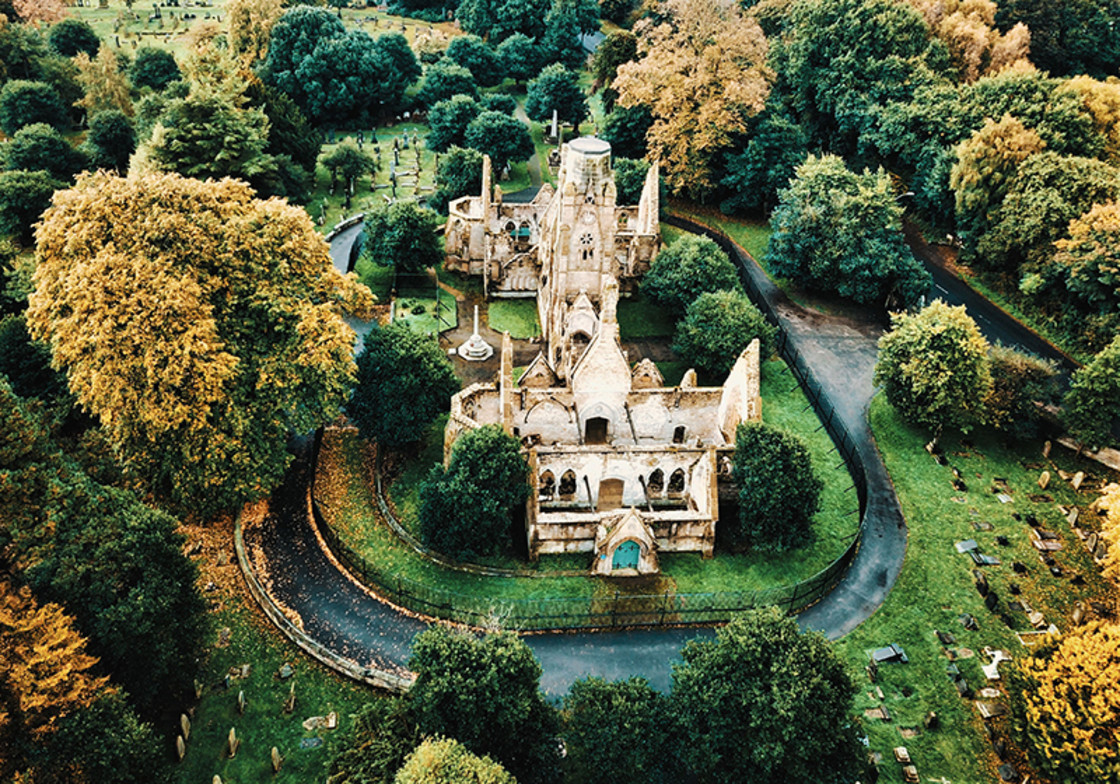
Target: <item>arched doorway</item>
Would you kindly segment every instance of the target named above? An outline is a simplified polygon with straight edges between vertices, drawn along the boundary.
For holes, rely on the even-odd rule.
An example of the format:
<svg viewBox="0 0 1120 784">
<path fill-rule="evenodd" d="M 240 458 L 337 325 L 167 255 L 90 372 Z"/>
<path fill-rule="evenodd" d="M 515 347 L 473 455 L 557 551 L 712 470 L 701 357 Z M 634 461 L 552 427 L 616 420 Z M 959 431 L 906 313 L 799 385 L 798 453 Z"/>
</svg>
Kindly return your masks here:
<svg viewBox="0 0 1120 784">
<path fill-rule="evenodd" d="M 612 570 L 627 569 L 637 569 L 640 556 L 640 547 L 637 542 L 630 540 L 626 540 L 618 545 L 613 554 L 612 561 Z"/>
<path fill-rule="evenodd" d="M 601 417 L 591 417 L 586 420 L 585 433 L 585 443 L 589 445 L 598 445 L 607 443 L 608 429 L 608 419 Z"/>
</svg>

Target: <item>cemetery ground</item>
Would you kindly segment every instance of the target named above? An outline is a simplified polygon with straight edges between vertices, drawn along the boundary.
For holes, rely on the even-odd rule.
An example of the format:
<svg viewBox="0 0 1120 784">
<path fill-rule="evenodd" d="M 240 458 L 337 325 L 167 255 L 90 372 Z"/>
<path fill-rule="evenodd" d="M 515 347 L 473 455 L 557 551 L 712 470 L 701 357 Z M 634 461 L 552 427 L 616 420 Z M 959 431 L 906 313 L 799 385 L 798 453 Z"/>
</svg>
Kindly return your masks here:
<svg viewBox="0 0 1120 784">
<path fill-rule="evenodd" d="M 1042 613 L 1034 618 L 1044 629 L 1051 622 L 1061 629 L 1070 628 L 1075 605 L 1084 605 L 1086 619 L 1097 617 L 1097 610 L 1115 611 L 1115 589 L 1103 580 L 1087 549 L 1067 520 L 1068 509 L 1080 508 L 1079 526 L 1091 530 L 1097 521 L 1086 509 L 1107 479 L 1105 469 L 1058 446 L 1044 459 L 1041 441 L 1010 445 L 991 433 L 953 434 L 942 438 L 944 466 L 924 449 L 929 434 L 903 423 L 881 395 L 872 402 L 869 421 L 898 495 L 908 528 L 907 555 L 901 574 L 883 606 L 856 630 L 836 643 L 849 665 L 858 687 L 857 703 L 872 751 L 882 757 L 880 782 L 903 782 L 901 766 L 893 758 L 893 748 L 905 745 L 923 781 L 972 782 L 997 779 L 998 760 L 984 724 L 989 724 L 998 740 L 1008 741 L 1008 717 L 982 720 L 976 702 L 1007 705 L 1003 681 L 988 681 L 980 669 L 991 661 L 984 648 L 1004 650 L 1017 660 L 1029 652 L 1015 634 L 1035 632 L 1027 611 Z M 903 647 L 910 662 L 880 664 L 874 684 L 866 672 L 870 651 L 894 643 Z M 974 539 L 983 554 L 998 557 L 999 565 L 979 566 L 955 544 Z M 1055 535 L 1062 548 L 1049 553 L 1036 549 L 1029 516 L 1044 535 Z M 982 574 L 999 605 L 991 611 L 974 585 L 975 573 Z M 962 698 L 948 671 L 956 666 L 972 694 Z M 1087 473 L 1079 493 L 1058 473 Z M 967 631 L 959 618 L 966 613 L 976 618 L 979 630 Z M 930 711 L 938 714 L 938 729 L 927 729 L 923 723 Z M 1041 557 L 1052 557 L 1061 574 L 1054 576 Z M 1014 764 L 1022 761 L 1022 752 L 1009 747 L 1008 758 Z M 1052 476 L 1045 490 L 1037 483 L 1044 470 Z M 954 642 L 938 640 L 937 631 L 952 635 Z M 965 490 L 953 487 L 956 469 Z M 983 688 L 999 689 L 998 695 L 982 696 Z M 1016 572 L 1016 562 L 1027 571 Z"/>
<path fill-rule="evenodd" d="M 191 729 L 184 759 L 173 767 L 171 781 L 175 784 L 209 781 L 218 774 L 224 782 L 294 784 L 323 780 L 333 736 L 345 731 L 359 706 L 373 697 L 370 691 L 319 665 L 283 636 L 262 613 L 246 589 L 232 546 L 232 521 L 228 518 L 186 528 L 189 553 L 198 547 L 195 560 L 199 564 L 204 594 L 211 606 L 212 637 L 197 680 L 202 693 L 190 716 Z M 337 717 L 337 728 L 304 728 L 305 719 L 327 716 L 333 712 Z M 241 745 L 233 758 L 228 755 L 229 729 L 234 728 Z M 275 745 L 284 760 L 279 774 L 272 774 L 271 750 Z M 284 712 L 294 685 L 296 698 L 293 712 Z M 244 714 L 238 711 L 238 694 L 245 693 Z M 288 678 L 279 677 L 286 663 L 294 673 Z M 170 734 L 167 749 L 169 759 L 175 754 Z M 248 677 L 241 677 L 241 667 L 249 664 Z"/>
<path fill-rule="evenodd" d="M 361 571 L 376 581 L 399 578 L 413 585 L 464 596 L 464 601 L 508 601 L 557 598 L 592 598 L 619 589 L 624 582 L 586 577 L 589 554 L 543 556 L 535 565 L 520 558 L 512 542 L 523 537 L 516 524 L 511 527 L 510 545 L 501 556 L 476 560 L 483 565 L 531 572 L 533 576 L 489 578 L 446 569 L 423 557 L 394 534 L 378 510 L 373 489 L 374 449 L 352 430 L 332 430 L 324 438 L 316 480 L 316 496 L 327 522 L 351 558 L 361 562 Z M 821 511 L 815 519 L 815 539 L 807 546 L 782 554 L 752 552 L 733 554 L 717 550 L 717 557 L 706 561 L 697 554 L 661 554 L 662 575 L 654 592 L 675 591 L 679 593 L 747 592 L 796 583 L 823 569 L 844 551 L 858 525 L 854 496 L 846 490 L 852 480 L 831 451 L 832 444 L 796 382 L 779 359 L 764 363 L 762 382 L 764 420 L 793 431 L 806 440 L 825 485 Z M 420 482 L 442 457 L 444 416 L 434 423 L 417 449 L 382 455 L 387 498 L 398 520 L 412 535 L 418 537 L 418 495 Z M 639 590 L 651 591 L 649 584 Z"/>
</svg>

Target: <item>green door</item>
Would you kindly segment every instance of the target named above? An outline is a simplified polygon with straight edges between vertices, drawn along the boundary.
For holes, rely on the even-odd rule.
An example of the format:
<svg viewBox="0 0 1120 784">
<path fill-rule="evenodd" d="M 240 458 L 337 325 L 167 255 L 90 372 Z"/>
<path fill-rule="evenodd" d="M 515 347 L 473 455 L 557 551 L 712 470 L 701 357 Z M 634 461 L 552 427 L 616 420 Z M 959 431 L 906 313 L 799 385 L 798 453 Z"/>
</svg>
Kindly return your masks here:
<svg viewBox="0 0 1120 784">
<path fill-rule="evenodd" d="M 612 562 L 612 569 L 637 569 L 640 555 L 640 549 L 638 543 L 632 540 L 627 540 L 620 544 L 614 552 Z"/>
</svg>

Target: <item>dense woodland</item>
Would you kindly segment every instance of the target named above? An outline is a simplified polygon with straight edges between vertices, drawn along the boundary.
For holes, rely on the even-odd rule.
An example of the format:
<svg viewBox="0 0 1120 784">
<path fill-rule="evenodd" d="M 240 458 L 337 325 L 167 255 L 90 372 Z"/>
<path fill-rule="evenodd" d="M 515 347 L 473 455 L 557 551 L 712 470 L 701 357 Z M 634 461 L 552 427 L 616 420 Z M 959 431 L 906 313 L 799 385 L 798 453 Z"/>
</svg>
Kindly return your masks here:
<svg viewBox="0 0 1120 784">
<path fill-rule="evenodd" d="M 404 367 L 428 349 L 386 327 L 355 363 L 343 314 L 369 315 L 371 295 L 353 276 L 338 275 L 307 211 L 321 169 L 343 190 L 389 164 L 361 143 L 323 144 L 339 130 L 370 129 L 409 116 L 425 118 L 427 149 L 441 154 L 434 193 L 370 212 L 365 254 L 369 262 L 415 272 L 440 262 L 433 231 L 449 200 L 476 190 L 485 153 L 500 168 L 536 154 L 526 117 L 595 131 L 613 145 L 621 201 L 635 199 L 650 161 L 659 160 L 665 191 L 683 200 L 772 220 L 768 268 L 776 277 L 880 311 L 918 308 L 930 281 L 903 241 L 902 220 L 956 251 L 962 268 L 1085 361 L 1064 401 L 1064 424 L 1089 447 L 1116 444 L 1120 392 L 1120 0 L 395 0 L 391 12 L 436 23 L 412 37 L 347 26 L 338 0 L 316 7 L 275 0 L 229 0 L 222 20 L 199 21 L 180 36 L 183 49 L 119 47 L 57 0 L 0 0 L 0 543 L 0 778 L 28 782 L 149 782 L 166 778 L 172 740 L 161 733 L 189 702 L 211 628 L 178 522 L 228 513 L 276 488 L 292 459 L 284 441 L 336 419 L 349 399 L 352 419 L 385 444 L 432 416 L 457 380 L 431 358 L 426 377 Z M 798 635 L 794 624 L 763 611 L 685 649 L 668 697 L 641 682 L 579 681 L 558 708 L 539 695 L 539 665 L 512 635 L 473 638 L 433 629 L 417 641 L 411 665 L 420 678 L 406 697 L 372 701 L 333 752 L 332 782 L 541 781 L 854 781 L 864 762 L 851 716 L 852 682 L 822 637 Z M 933 307 L 895 319 L 877 376 L 893 406 L 936 436 L 945 428 L 990 427 L 1021 438 L 1046 427 L 1035 402 L 1061 403 L 1048 365 L 984 341 L 962 311 Z M 1120 767 L 1101 736 L 1062 738 L 1060 706 L 1079 697 L 1061 669 L 1114 669 L 1119 637 L 1108 627 L 1089 627 L 1043 651 L 1017 678 L 1013 708 L 1030 729 L 1020 738 L 1041 770 L 1077 782 L 1120 781 Z M 705 275 L 678 275 L 711 249 L 679 247 L 646 288 L 687 320 L 678 348 L 703 368 L 710 312 L 743 311 L 723 333 L 772 335 L 725 267 L 704 263 Z M 473 491 L 455 459 L 426 489 L 433 513 Z M 387 367 L 416 376 L 414 409 L 377 406 Z M 778 433 L 758 430 L 747 435 L 800 472 L 804 457 Z M 480 493 L 468 523 L 484 526 L 516 501 Z M 768 486 L 743 490 L 755 510 L 791 504 Z M 787 696 L 782 722 L 759 722 L 756 706 Z M 523 492 L 520 467 L 502 464 L 495 482 Z M 1120 503 L 1104 501 L 1113 543 L 1120 535 Z M 738 522 L 753 537 L 773 526 L 765 514 Z M 478 544 L 428 524 L 448 549 Z M 772 534 L 781 546 L 804 535 L 788 526 Z M 743 722 L 753 722 L 750 749 L 738 742 Z M 809 475 L 788 489 L 803 495 L 815 480 Z"/>
</svg>

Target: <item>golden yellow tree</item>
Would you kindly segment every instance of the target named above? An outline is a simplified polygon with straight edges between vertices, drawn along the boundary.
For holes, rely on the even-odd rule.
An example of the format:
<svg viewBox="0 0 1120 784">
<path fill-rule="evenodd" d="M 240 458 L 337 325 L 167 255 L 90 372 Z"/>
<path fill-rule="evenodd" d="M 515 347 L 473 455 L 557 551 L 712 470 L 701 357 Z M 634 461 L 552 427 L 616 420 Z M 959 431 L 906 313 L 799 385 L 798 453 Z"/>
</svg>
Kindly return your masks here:
<svg viewBox="0 0 1120 784">
<path fill-rule="evenodd" d="M 127 75 L 120 70 L 118 60 L 111 47 L 102 45 L 92 60 L 86 52 L 80 52 L 74 59 L 78 72 L 78 80 L 84 91 L 84 96 L 76 105 L 85 108 L 90 115 L 109 109 L 116 109 L 131 117 L 133 113 L 131 98 L 131 87 Z"/>
<path fill-rule="evenodd" d="M 1120 162 L 1120 80 L 1114 77 L 1101 81 L 1082 75 L 1070 79 L 1064 83 L 1063 88 L 1074 92 L 1082 99 L 1094 122 L 1095 129 L 1104 139 L 1106 159 L 1113 164 Z"/>
<path fill-rule="evenodd" d="M 0 577 L 0 738 L 21 734 L 33 740 L 53 731 L 59 720 L 74 711 L 88 706 L 108 691 L 107 678 L 95 676 L 91 671 L 99 660 L 85 653 L 86 640 L 74 629 L 70 617 L 56 604 L 38 605 L 27 587 L 16 588 L 7 577 Z M 13 761 L 5 758 L 4 744 L 0 742 L 0 772 Z"/>
<path fill-rule="evenodd" d="M 65 4 L 62 0 L 13 0 L 13 7 L 21 20 L 37 25 L 41 23 L 49 24 L 59 21 L 67 15 Z"/>
<path fill-rule="evenodd" d="M 934 34 L 946 44 L 964 82 L 971 82 L 983 76 L 995 73 L 1015 62 L 1026 59 L 1029 53 L 1030 33 L 1027 27 L 1020 22 L 1003 34 L 995 27 L 996 3 L 991 0 L 910 0 L 911 4 L 920 11 Z"/>
<path fill-rule="evenodd" d="M 57 193 L 37 232 L 36 288 L 29 299 L 28 324 L 35 337 L 50 343 L 54 365 L 67 372 L 69 386 L 84 407 L 98 417 L 123 466 L 154 494 L 184 512 L 208 512 L 260 496 L 276 485 L 290 460 L 284 445 L 289 432 L 304 433 L 335 417 L 354 379 L 353 330 L 343 321 L 343 312 L 366 313 L 373 300 L 367 288 L 333 270 L 327 246 L 303 210 L 278 200 L 257 200 L 250 187 L 236 180 L 201 181 L 170 174 L 152 174 L 124 179 L 105 173 L 82 175 L 73 189 Z"/>
<path fill-rule="evenodd" d="M 1100 535 L 1107 545 L 1107 551 L 1102 565 L 1104 576 L 1114 582 L 1120 583 L 1120 484 L 1112 483 L 1105 488 L 1101 496 L 1094 504 L 1103 516 L 1104 520 Z"/>
<path fill-rule="evenodd" d="M 286 9 L 283 0 L 231 0 L 226 6 L 229 46 L 232 53 L 247 67 L 266 58 L 269 40 L 272 27 Z"/>
<path fill-rule="evenodd" d="M 1009 670 L 1008 684 L 1015 732 L 1039 770 L 1056 781 L 1089 784 L 1117 784 L 1120 780 L 1120 686 L 1120 626 L 1099 621 L 1084 625 L 1059 637 L 1054 636 Z"/>
<path fill-rule="evenodd" d="M 641 104 L 649 107 L 654 120 L 647 137 L 651 156 L 659 159 L 667 183 L 673 191 L 701 199 L 716 186 L 714 169 L 717 157 L 746 130 L 749 117 L 761 110 L 769 92 L 771 74 L 765 64 L 768 47 L 763 31 L 754 19 L 742 16 L 738 3 L 727 0 L 655 0 L 657 22 L 649 21 L 635 28 L 642 59 L 622 65 L 612 86 L 619 94 L 618 104 L 628 107 Z"/>
</svg>

